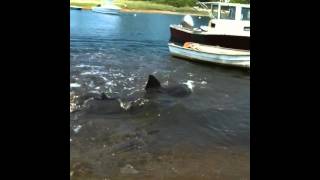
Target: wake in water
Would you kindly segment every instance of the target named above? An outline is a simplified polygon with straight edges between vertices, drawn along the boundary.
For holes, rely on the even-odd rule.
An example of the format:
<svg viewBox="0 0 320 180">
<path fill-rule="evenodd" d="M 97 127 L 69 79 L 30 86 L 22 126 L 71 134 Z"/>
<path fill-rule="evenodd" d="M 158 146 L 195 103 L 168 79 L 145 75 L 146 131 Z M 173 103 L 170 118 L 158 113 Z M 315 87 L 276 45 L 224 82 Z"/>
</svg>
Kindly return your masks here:
<svg viewBox="0 0 320 180">
<path fill-rule="evenodd" d="M 109 114 L 114 113 L 120 113 L 121 109 L 126 111 L 135 106 L 141 106 L 148 102 L 150 98 L 159 94 L 166 94 L 170 96 L 177 97 L 184 97 L 190 95 L 192 89 L 189 89 L 188 86 L 181 85 L 177 85 L 168 87 L 162 87 L 160 83 L 153 75 L 149 75 L 149 78 L 144 89 L 145 89 L 146 93 L 143 97 L 139 97 L 132 100 L 125 100 L 121 97 L 109 97 L 104 93 L 100 93 L 102 94 L 91 92 L 81 96 L 78 96 L 71 93 L 70 98 L 71 96 L 70 103 L 70 113 L 79 110 L 85 110 L 94 114 L 109 113 Z M 80 85 L 76 86 L 73 85 L 72 87 L 80 87 Z M 71 84 L 77 84 L 76 82 Z"/>
</svg>

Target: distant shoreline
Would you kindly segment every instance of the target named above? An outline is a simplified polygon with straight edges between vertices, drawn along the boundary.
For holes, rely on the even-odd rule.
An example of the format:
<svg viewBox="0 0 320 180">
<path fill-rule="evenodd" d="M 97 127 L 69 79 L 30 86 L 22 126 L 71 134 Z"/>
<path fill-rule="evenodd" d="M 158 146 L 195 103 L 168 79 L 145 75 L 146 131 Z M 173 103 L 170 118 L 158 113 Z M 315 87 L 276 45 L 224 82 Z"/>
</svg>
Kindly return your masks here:
<svg viewBox="0 0 320 180">
<path fill-rule="evenodd" d="M 196 13 L 179 12 L 168 11 L 160 10 L 144 10 L 128 9 L 123 9 L 123 7 L 120 11 L 120 12 L 131 13 L 138 13 L 155 14 L 160 14 L 177 15 L 186 15 L 199 16 L 205 17 L 209 15 L 198 14 Z M 83 10 L 90 10 L 93 8 L 91 7 L 79 7 Z"/>
<path fill-rule="evenodd" d="M 157 14 L 161 14 L 178 15 L 186 15 L 188 14 L 194 16 L 206 16 L 206 15 L 194 13 L 180 12 L 167 11 L 161 10 L 144 10 L 128 9 L 123 9 L 119 10 L 122 12 L 133 13 L 140 13 Z"/>
<path fill-rule="evenodd" d="M 187 14 L 195 16 L 210 16 L 205 12 L 201 11 L 197 11 L 190 7 L 181 7 L 179 8 L 168 5 L 163 4 L 159 4 L 146 1 L 141 1 L 119 0 L 115 0 L 113 4 L 120 7 L 121 8 L 120 12 L 131 13 L 140 13 L 155 14 L 159 14 L 180 15 L 187 15 Z M 72 6 L 79 7 L 83 10 L 90 10 L 94 7 L 98 6 L 99 4 L 97 0 L 88 0 L 87 2 L 76 0 L 71 0 L 70 3 L 70 7 Z"/>
</svg>

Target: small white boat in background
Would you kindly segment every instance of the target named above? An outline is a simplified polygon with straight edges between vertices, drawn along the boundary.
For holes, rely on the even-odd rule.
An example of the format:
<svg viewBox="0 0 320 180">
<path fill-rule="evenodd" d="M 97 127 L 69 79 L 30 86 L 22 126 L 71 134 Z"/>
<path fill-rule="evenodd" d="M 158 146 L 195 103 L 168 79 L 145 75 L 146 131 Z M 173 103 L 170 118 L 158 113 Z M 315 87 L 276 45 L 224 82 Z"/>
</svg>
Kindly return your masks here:
<svg viewBox="0 0 320 180">
<path fill-rule="evenodd" d="M 75 10 L 82 10 L 82 7 L 70 5 L 70 9 Z"/>
<path fill-rule="evenodd" d="M 97 7 L 93 7 L 92 10 L 93 11 L 99 13 L 108 14 L 112 14 L 116 15 L 120 13 L 121 8 L 119 8 L 119 7 L 112 4 L 112 1 L 108 1 L 104 0 L 104 1 L 101 6 Z"/>
</svg>

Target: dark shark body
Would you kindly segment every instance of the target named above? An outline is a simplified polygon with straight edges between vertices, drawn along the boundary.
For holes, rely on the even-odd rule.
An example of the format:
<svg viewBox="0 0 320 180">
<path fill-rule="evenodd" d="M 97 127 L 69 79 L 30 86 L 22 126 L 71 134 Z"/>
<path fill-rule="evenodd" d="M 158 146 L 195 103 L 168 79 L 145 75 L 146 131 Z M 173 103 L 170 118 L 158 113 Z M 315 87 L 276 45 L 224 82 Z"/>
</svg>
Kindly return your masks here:
<svg viewBox="0 0 320 180">
<path fill-rule="evenodd" d="M 115 114 L 120 113 L 124 111 L 125 110 L 121 108 L 120 101 L 116 98 L 108 98 L 103 92 L 100 96 L 96 96 L 90 100 L 86 102 L 85 106 L 86 108 L 86 112 L 90 114 Z"/>
<path fill-rule="evenodd" d="M 147 93 L 148 94 L 152 94 L 157 93 L 166 94 L 170 96 L 177 97 L 183 97 L 187 96 L 191 94 L 191 90 L 185 85 L 179 85 L 167 87 L 162 87 L 160 83 L 153 75 L 149 75 L 149 78 L 146 86 L 145 89 Z"/>
<path fill-rule="evenodd" d="M 117 97 L 112 98 L 108 97 L 103 93 L 99 94 L 95 93 L 89 93 L 82 96 L 78 99 L 77 104 L 83 107 L 80 111 L 87 115 L 93 114 L 94 115 L 103 115 L 118 114 L 130 110 L 135 110 L 141 106 L 141 98 L 134 99 L 128 100 L 121 100 L 121 98 Z M 158 95 L 165 95 L 176 97 L 184 97 L 190 95 L 191 91 L 186 85 L 179 85 L 167 87 L 162 87 L 160 83 L 153 75 L 149 75 L 149 78 L 145 88 L 146 93 L 145 96 L 146 99 L 150 99 Z"/>
</svg>

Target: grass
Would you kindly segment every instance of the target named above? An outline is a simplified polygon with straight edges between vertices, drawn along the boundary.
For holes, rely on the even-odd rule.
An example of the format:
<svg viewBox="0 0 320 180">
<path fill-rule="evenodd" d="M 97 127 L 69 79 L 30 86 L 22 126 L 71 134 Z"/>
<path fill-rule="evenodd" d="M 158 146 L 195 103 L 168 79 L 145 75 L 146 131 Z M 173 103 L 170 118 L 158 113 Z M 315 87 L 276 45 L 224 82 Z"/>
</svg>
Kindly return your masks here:
<svg viewBox="0 0 320 180">
<path fill-rule="evenodd" d="M 178 13 L 184 13 L 184 14 L 188 13 L 198 15 L 209 15 L 205 12 L 200 12 L 191 7 L 176 7 L 169 5 L 157 3 L 146 1 L 140 1 L 120 0 L 114 0 L 113 3 L 118 6 L 125 10 L 131 10 L 135 11 L 144 10 L 152 11 L 152 10 L 156 11 L 160 11 Z M 83 8 L 87 9 L 91 9 L 91 7 L 96 6 L 102 2 L 99 0 L 70 0 L 70 5 L 83 7 Z"/>
<path fill-rule="evenodd" d="M 100 0 L 89 0 L 85 1 L 81 0 L 70 0 L 70 5 L 75 6 L 77 6 L 87 8 L 91 7 L 96 6 L 99 4 L 100 4 Z"/>
<path fill-rule="evenodd" d="M 113 2 L 121 7 L 121 8 L 135 10 L 156 10 L 171 11 L 175 11 L 176 8 L 172 6 L 150 2 L 144 1 L 136 1 L 120 0 L 116 0 Z"/>
<path fill-rule="evenodd" d="M 146 1 L 139 1 L 121 0 L 114 0 L 114 4 L 118 5 L 119 6 L 124 9 L 133 10 L 149 10 L 166 11 L 180 13 L 190 13 L 200 15 L 209 15 L 205 12 L 200 12 L 191 7 L 176 7 L 169 5 L 157 3 Z"/>
</svg>

